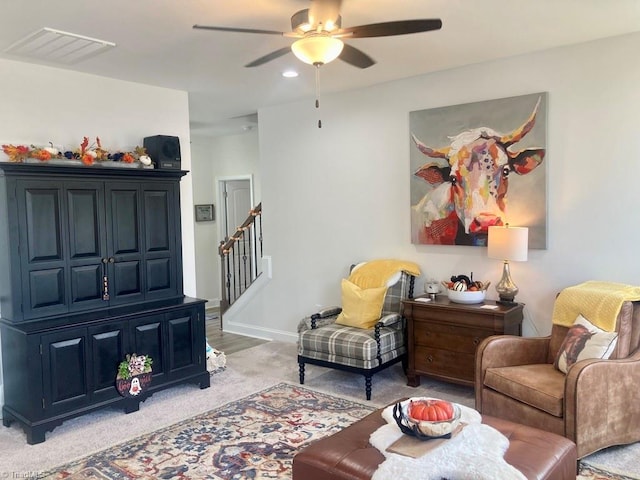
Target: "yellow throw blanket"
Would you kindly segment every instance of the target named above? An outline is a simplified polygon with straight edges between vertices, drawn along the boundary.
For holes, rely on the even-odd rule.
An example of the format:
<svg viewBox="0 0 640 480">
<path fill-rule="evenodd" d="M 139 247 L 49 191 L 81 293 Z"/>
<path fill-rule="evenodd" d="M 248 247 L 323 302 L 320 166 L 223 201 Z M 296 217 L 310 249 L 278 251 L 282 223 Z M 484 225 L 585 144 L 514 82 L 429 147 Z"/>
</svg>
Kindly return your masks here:
<svg viewBox="0 0 640 480">
<path fill-rule="evenodd" d="M 621 308 L 624 301 L 640 301 L 640 287 L 617 283 L 598 281 L 588 281 L 581 284 L 564 289 L 559 295 L 555 302 L 552 319 L 553 324 L 571 327 L 580 313 L 593 324 L 606 331 L 614 331 L 616 327 L 616 321 Z"/>
<path fill-rule="evenodd" d="M 367 262 L 353 271 L 349 277 L 349 281 L 357 285 L 362 289 L 380 287 L 386 286 L 388 281 L 391 277 L 399 272 L 403 271 L 409 274 L 416 276 L 420 276 L 420 270 L 418 265 L 412 262 L 389 259 L 383 260 L 375 260 Z"/>
</svg>

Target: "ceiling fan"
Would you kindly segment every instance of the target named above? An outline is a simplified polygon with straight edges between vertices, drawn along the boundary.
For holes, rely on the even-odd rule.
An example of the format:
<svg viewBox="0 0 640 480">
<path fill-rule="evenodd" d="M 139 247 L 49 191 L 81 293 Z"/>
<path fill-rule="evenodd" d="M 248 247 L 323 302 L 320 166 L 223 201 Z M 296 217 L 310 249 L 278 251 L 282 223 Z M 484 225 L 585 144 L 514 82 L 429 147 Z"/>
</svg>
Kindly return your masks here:
<svg viewBox="0 0 640 480">
<path fill-rule="evenodd" d="M 442 27 L 442 21 L 438 19 L 418 19 L 394 21 L 342 28 L 340 10 L 342 0 L 311 0 L 310 8 L 297 11 L 291 18 L 292 32 L 218 26 L 194 25 L 194 29 L 244 33 L 278 35 L 297 39 L 292 45 L 272 52 L 249 63 L 244 67 L 256 67 L 278 58 L 292 51 L 303 62 L 318 66 L 328 63 L 338 58 L 353 66 L 364 69 L 376 64 L 370 56 L 355 47 L 344 43 L 342 39 L 393 36 L 437 30 Z"/>
</svg>

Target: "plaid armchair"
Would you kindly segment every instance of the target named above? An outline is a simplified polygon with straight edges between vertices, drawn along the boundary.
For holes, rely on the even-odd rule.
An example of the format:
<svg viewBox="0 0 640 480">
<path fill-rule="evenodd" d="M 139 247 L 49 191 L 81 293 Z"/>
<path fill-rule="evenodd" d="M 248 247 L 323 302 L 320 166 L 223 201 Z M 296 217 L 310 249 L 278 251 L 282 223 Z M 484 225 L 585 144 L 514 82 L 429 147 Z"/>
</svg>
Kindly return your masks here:
<svg viewBox="0 0 640 480">
<path fill-rule="evenodd" d="M 306 363 L 358 373 L 364 375 L 367 401 L 371 399 L 372 375 L 400 361 L 406 365 L 405 321 L 402 315 L 402 299 L 413 298 L 415 277 L 403 272 L 397 282 L 386 290 L 380 319 L 373 327 L 368 329 L 342 325 L 334 323 L 343 308 L 339 307 L 327 308 L 301 320 L 298 326 L 298 358 L 300 383 L 304 385 L 305 369 Z"/>
</svg>

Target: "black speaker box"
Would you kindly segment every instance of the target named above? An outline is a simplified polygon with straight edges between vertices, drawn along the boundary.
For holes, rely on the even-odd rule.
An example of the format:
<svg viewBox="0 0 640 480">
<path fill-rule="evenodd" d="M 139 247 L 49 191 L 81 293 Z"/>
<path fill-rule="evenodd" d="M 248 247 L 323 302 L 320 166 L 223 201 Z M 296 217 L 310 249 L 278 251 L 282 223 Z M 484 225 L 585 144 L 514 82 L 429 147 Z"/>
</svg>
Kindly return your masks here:
<svg viewBox="0 0 640 480">
<path fill-rule="evenodd" d="M 179 138 L 175 136 L 157 135 L 156 136 L 146 137 L 143 140 L 143 145 L 147 153 L 155 164 L 157 169 L 175 169 L 179 170 L 181 167 L 181 158 Z"/>
</svg>

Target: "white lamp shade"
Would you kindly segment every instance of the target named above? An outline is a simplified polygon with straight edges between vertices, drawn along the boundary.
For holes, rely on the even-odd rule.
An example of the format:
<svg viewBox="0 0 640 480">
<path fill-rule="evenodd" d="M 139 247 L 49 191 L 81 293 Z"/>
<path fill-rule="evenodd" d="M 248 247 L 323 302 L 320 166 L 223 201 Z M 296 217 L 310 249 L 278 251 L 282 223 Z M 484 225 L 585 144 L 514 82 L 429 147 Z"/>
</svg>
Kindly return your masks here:
<svg viewBox="0 0 640 480">
<path fill-rule="evenodd" d="M 320 64 L 326 64 L 336 59 L 341 53 L 344 46 L 343 42 L 339 39 L 324 35 L 311 35 L 300 39 L 293 43 L 291 48 L 295 56 L 302 61 L 311 65 Z"/>
<path fill-rule="evenodd" d="M 513 261 L 527 261 L 528 255 L 528 228 L 524 227 L 496 226 L 491 226 L 488 230 L 488 256 L 495 259 Z"/>
</svg>

